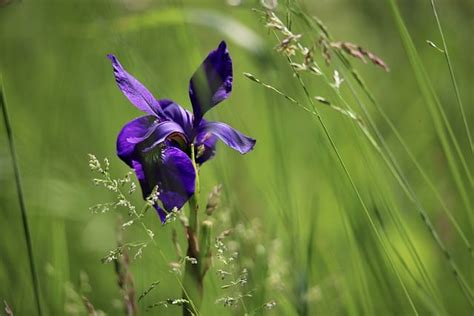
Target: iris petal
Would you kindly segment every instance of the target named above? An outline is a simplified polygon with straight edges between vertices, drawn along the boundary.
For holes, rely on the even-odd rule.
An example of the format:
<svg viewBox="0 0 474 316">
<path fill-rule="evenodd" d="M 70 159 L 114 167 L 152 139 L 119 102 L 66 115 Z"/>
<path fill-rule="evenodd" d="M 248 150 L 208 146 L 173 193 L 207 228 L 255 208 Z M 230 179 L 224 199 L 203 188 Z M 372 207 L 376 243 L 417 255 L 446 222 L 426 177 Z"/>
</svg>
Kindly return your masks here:
<svg viewBox="0 0 474 316">
<path fill-rule="evenodd" d="M 217 137 L 208 133 L 201 133 L 200 135 L 196 135 L 195 131 L 193 125 L 193 116 L 190 112 L 174 102 L 166 99 L 159 100 L 164 112 L 167 117 L 180 125 L 183 129 L 188 140 L 192 139 L 196 136 L 195 143 L 199 151 L 195 161 L 199 164 L 201 164 L 213 157 L 215 153 L 215 146 L 217 141 Z M 206 122 L 203 118 L 200 123 L 203 124 Z"/>
<path fill-rule="evenodd" d="M 255 145 L 256 140 L 245 135 L 234 129 L 228 125 L 224 123 L 220 122 L 201 122 L 198 130 L 197 137 L 198 138 L 208 133 L 217 137 L 226 144 L 226 145 L 242 154 L 244 154 L 252 150 Z"/>
<path fill-rule="evenodd" d="M 115 56 L 108 56 L 112 61 L 116 81 L 121 91 L 136 107 L 150 115 L 140 117 L 126 124 L 118 135 L 117 144 L 117 153 L 122 160 L 134 169 L 140 184 L 144 198 L 149 197 L 155 187 L 158 188 L 160 204 L 154 205 L 163 223 L 166 219 L 166 214 L 176 208 L 180 210 L 194 193 L 195 189 L 196 172 L 189 155 L 191 141 L 198 147 L 197 163 L 201 164 L 214 156 L 217 139 L 221 140 L 228 146 L 244 154 L 252 150 L 257 141 L 220 122 L 208 122 L 202 118 L 206 112 L 230 95 L 232 88 L 232 61 L 225 42 L 221 42 L 217 49 L 210 53 L 191 78 L 189 92 L 193 108 L 194 115 L 171 100 L 156 100 L 150 92 L 137 80 L 125 71 Z"/>
<path fill-rule="evenodd" d="M 196 162 L 199 164 L 202 164 L 210 159 L 214 156 L 216 151 L 216 147 L 217 137 L 209 133 L 204 132 L 196 135 L 195 143 L 197 150 Z M 204 120 L 200 122 L 203 124 Z"/>
<path fill-rule="evenodd" d="M 194 194 L 195 186 L 195 170 L 190 158 L 184 152 L 177 148 L 173 147 L 157 148 L 158 153 L 146 153 L 138 156 L 133 160 L 132 165 L 140 184 L 142 190 L 143 198 L 147 198 L 152 192 L 155 186 L 158 186 L 159 199 L 162 203 L 164 210 L 171 212 L 174 208 L 181 209 L 190 197 Z M 159 206 L 154 206 L 158 212 L 162 221 L 164 221 L 166 214 L 161 210 Z"/>
<path fill-rule="evenodd" d="M 163 112 L 159 103 L 150 92 L 146 89 L 144 85 L 126 71 L 122 66 L 117 58 L 113 55 L 109 53 L 108 57 L 112 62 L 114 73 L 115 79 L 117 84 L 119 88 L 122 92 L 129 100 L 132 104 L 136 106 L 140 110 L 152 115 L 156 115 L 159 117 L 163 117 Z"/>
<path fill-rule="evenodd" d="M 133 144 L 142 143 L 141 149 L 144 153 L 153 149 L 158 145 L 164 142 L 167 138 L 173 134 L 179 135 L 186 141 L 184 134 L 184 132 L 179 124 L 171 121 L 167 121 L 156 124 L 150 128 L 151 132 L 147 133 L 142 137 L 131 137 L 127 138 L 127 141 Z"/>
<path fill-rule="evenodd" d="M 182 128 L 189 139 L 193 138 L 193 116 L 190 112 L 171 100 L 166 99 L 162 99 L 158 101 L 162 107 L 163 111 L 167 118 L 179 124 Z"/>
<path fill-rule="evenodd" d="M 158 205 L 154 206 L 158 213 L 163 223 L 166 218 L 166 211 L 170 211 L 176 206 L 179 210 L 194 192 L 195 171 L 190 158 L 178 148 L 162 146 L 156 146 L 163 143 L 166 138 L 173 134 L 177 133 L 184 136 L 183 131 L 179 124 L 171 121 L 166 121 L 158 124 L 155 116 L 142 116 L 128 123 L 124 126 L 119 134 L 117 141 L 117 150 L 118 156 L 134 170 L 141 187 L 144 200 L 151 194 L 154 187 L 158 185 L 158 190 L 160 194 L 159 198 L 162 202 L 165 211 Z"/>
<path fill-rule="evenodd" d="M 223 40 L 219 45 L 217 49 L 211 52 L 192 76 L 189 87 L 189 92 L 194 114 L 194 126 L 198 126 L 202 118 L 206 112 L 219 103 L 229 97 L 232 89 L 233 74 L 232 65 L 232 61 L 227 48 L 226 44 Z"/>
<path fill-rule="evenodd" d="M 128 165 L 132 168 L 132 160 L 135 150 L 137 143 L 129 142 L 129 138 L 141 138 L 153 132 L 153 128 L 155 124 L 156 117 L 150 115 L 146 115 L 135 119 L 126 124 L 119 133 L 116 144 L 118 156 Z"/>
<path fill-rule="evenodd" d="M 150 196 L 151 193 L 156 184 L 152 185 L 149 183 L 153 181 L 148 181 L 148 180 L 145 174 L 145 169 L 142 163 L 138 160 L 134 160 L 132 166 L 139 181 L 142 190 L 143 198 L 145 199 Z M 165 211 L 156 203 L 153 205 L 155 209 L 160 217 L 161 220 L 163 224 L 164 223 L 166 218 L 166 211 Z"/>
<path fill-rule="evenodd" d="M 165 149 L 162 156 L 163 172 L 163 187 L 161 191 L 160 199 L 167 210 L 170 211 L 175 207 L 180 209 L 194 193 L 195 187 L 195 170 L 191 160 L 186 153 L 175 147 L 170 147 Z"/>
</svg>

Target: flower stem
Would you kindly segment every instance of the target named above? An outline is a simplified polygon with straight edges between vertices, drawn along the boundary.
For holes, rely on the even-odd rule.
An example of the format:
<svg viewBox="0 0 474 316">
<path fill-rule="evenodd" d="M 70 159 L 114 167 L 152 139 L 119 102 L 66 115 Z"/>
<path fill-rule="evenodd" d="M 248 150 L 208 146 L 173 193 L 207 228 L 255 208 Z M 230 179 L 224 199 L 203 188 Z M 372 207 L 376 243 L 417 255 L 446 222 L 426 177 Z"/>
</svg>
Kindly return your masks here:
<svg viewBox="0 0 474 316">
<path fill-rule="evenodd" d="M 43 315 L 41 306 L 40 297 L 39 283 L 34 260 L 32 241 L 28 221 L 24 197 L 21 182 L 19 166 L 13 136 L 13 131 L 11 127 L 4 94 L 1 75 L 0 76 L 0 107 L 1 107 L 8 140 L 10 153 L 11 154 L 18 197 L 23 227 L 26 243 L 31 276 L 32 280 L 34 293 L 37 312 L 39 316 Z"/>
<path fill-rule="evenodd" d="M 195 192 L 191 198 L 190 197 L 189 204 L 191 209 L 189 226 L 194 229 L 194 230 L 197 235 L 198 231 L 198 223 L 197 225 L 198 219 L 198 215 L 199 207 L 198 198 L 200 190 L 199 171 L 195 158 L 195 148 L 193 143 L 191 146 L 191 157 L 196 176 L 195 181 Z"/>
<path fill-rule="evenodd" d="M 185 271 L 183 285 L 184 285 L 183 298 L 190 302 L 183 305 L 183 315 L 187 316 L 192 315 L 197 315 L 202 300 L 203 290 L 203 275 L 201 272 L 201 263 L 198 234 L 198 218 L 199 204 L 198 200 L 199 192 L 199 171 L 195 159 L 195 150 L 194 145 L 191 145 L 191 157 L 196 176 L 195 183 L 195 192 L 189 201 L 190 213 L 189 224 L 185 227 L 188 244 L 187 257 L 185 263 Z"/>
</svg>

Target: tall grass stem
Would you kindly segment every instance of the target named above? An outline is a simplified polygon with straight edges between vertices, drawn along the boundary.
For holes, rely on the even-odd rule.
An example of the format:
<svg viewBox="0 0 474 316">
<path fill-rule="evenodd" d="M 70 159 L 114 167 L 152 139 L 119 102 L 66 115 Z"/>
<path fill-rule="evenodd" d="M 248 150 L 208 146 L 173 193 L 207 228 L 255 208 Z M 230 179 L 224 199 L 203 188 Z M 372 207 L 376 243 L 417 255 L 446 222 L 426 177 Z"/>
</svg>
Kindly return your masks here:
<svg viewBox="0 0 474 316">
<path fill-rule="evenodd" d="M 16 187 L 21 214 L 24 235 L 25 237 L 28 255 L 29 266 L 33 285 L 36 308 L 39 316 L 43 316 L 40 296 L 40 290 L 38 277 L 34 259 L 32 241 L 25 202 L 22 186 L 19 165 L 14 142 L 13 131 L 11 126 L 7 108 L 6 98 L 4 93 L 2 77 L 0 73 L 0 106 L 2 109 L 3 118 L 8 139 L 9 147 L 14 173 Z"/>
<path fill-rule="evenodd" d="M 364 201 L 361 194 L 354 181 L 336 145 L 313 100 L 303 80 L 297 71 L 292 67 L 293 72 L 302 88 L 304 93 L 317 117 L 317 119 L 335 154 L 348 180 L 368 219 L 369 223 L 382 247 L 382 249 L 401 284 L 403 290 L 415 315 L 419 314 L 410 295 L 406 286 L 403 281 L 399 272 L 393 262 L 390 256 L 387 248 L 379 231 L 376 226 Z M 292 64 L 292 59 L 288 57 L 289 66 Z"/>
<path fill-rule="evenodd" d="M 471 152 L 474 156 L 474 143 L 473 143 L 468 122 L 462 101 L 454 72 L 454 70 L 448 50 L 447 44 L 445 39 L 443 30 L 434 0 L 431 0 L 431 4 L 434 16 L 436 20 L 437 26 L 439 31 L 443 46 L 443 53 L 445 57 L 449 70 L 451 79 L 456 96 L 457 101 L 464 125 L 470 146 Z"/>
</svg>

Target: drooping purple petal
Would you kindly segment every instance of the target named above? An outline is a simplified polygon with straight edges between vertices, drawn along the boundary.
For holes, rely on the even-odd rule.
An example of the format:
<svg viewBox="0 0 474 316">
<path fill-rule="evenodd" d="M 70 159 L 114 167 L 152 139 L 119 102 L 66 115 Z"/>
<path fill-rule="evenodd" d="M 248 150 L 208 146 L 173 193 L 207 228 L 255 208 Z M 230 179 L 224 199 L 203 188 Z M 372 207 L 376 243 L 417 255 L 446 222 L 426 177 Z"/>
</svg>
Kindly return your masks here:
<svg viewBox="0 0 474 316">
<path fill-rule="evenodd" d="M 156 185 L 158 186 L 159 198 L 165 211 L 163 211 L 158 205 L 154 205 L 163 223 L 166 216 L 166 212 L 170 212 L 174 208 L 181 209 L 190 197 L 194 194 L 195 186 L 195 170 L 189 157 L 179 149 L 174 147 L 165 147 L 163 148 L 158 148 L 153 152 L 143 153 L 134 157 L 132 161 L 132 165 L 141 187 L 144 200 L 151 194 Z"/>
<path fill-rule="evenodd" d="M 189 87 L 189 92 L 194 114 L 194 126 L 198 126 L 200 121 L 206 112 L 220 102 L 229 97 L 232 89 L 233 74 L 232 65 L 232 61 L 227 48 L 226 44 L 223 40 L 219 45 L 217 49 L 211 52 L 192 76 Z"/>
<path fill-rule="evenodd" d="M 153 205 L 159 216 L 162 223 L 163 225 L 166 221 L 167 212 L 162 209 L 156 202 L 154 205 Z"/>
<path fill-rule="evenodd" d="M 145 160 L 140 158 L 141 157 L 136 157 L 136 160 L 132 160 L 132 168 L 133 168 L 141 186 L 143 198 L 146 199 L 151 193 L 154 187 L 155 186 L 150 186 L 150 184 L 147 180 L 144 163 L 145 163 Z"/>
<path fill-rule="evenodd" d="M 177 148 L 173 147 L 167 147 L 162 154 L 162 174 L 163 178 L 162 183 L 162 188 L 160 191 L 160 199 L 162 202 L 165 209 L 170 211 L 175 207 L 180 209 L 194 193 L 195 189 L 195 179 L 196 177 L 195 170 L 190 158 L 184 152 Z"/>
<path fill-rule="evenodd" d="M 129 101 L 139 109 L 149 114 L 158 116 L 162 118 L 163 112 L 159 103 L 143 84 L 141 83 L 126 71 L 122 66 L 117 58 L 113 55 L 109 53 L 108 57 L 112 62 L 115 78 L 117 84 L 119 88 L 122 92 L 129 100 Z"/>
<path fill-rule="evenodd" d="M 156 117 L 150 115 L 146 115 L 135 119 L 126 124 L 122 129 L 119 134 L 117 138 L 116 146 L 118 155 L 125 163 L 131 167 L 133 167 L 132 162 L 132 157 L 135 151 L 135 147 L 138 143 L 129 142 L 128 138 L 142 138 L 152 133 L 156 124 Z"/>
<path fill-rule="evenodd" d="M 156 184 L 151 186 L 150 181 L 147 180 L 145 173 L 145 169 L 141 162 L 138 160 L 133 160 L 132 165 L 132 167 L 134 170 L 141 187 L 142 191 L 142 194 L 144 199 L 148 198 L 151 194 Z M 159 203 L 156 203 L 153 205 L 155 209 L 160 217 L 161 220 L 163 224 L 164 223 L 166 218 L 166 212 L 157 204 Z"/>
<path fill-rule="evenodd" d="M 206 135 L 208 133 L 217 137 L 226 144 L 226 145 L 242 154 L 244 154 L 252 150 L 255 145 L 256 140 L 249 137 L 243 134 L 224 123 L 220 122 L 201 122 L 201 123 L 198 129 L 197 138 L 202 137 L 202 135 Z"/>
</svg>

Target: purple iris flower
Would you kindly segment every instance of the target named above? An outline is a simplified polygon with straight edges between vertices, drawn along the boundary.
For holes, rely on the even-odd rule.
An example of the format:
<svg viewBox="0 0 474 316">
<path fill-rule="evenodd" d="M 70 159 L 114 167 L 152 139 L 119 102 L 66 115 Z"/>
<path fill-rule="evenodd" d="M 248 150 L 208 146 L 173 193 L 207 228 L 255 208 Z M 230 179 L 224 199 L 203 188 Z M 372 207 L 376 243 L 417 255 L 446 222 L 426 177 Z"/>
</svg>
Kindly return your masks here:
<svg viewBox="0 0 474 316">
<path fill-rule="evenodd" d="M 125 70 L 114 55 L 107 55 L 112 62 L 116 82 L 119 88 L 131 103 L 147 114 L 131 121 L 124 126 L 118 136 L 117 143 L 117 154 L 126 164 L 133 168 L 140 183 L 144 199 L 148 197 L 157 185 L 162 206 L 154 205 L 163 223 L 166 218 L 166 214 L 174 208 L 181 209 L 195 191 L 196 172 L 191 159 L 191 145 L 195 148 L 196 163 L 200 165 L 214 156 L 218 139 L 233 149 L 243 154 L 252 150 L 257 141 L 246 136 L 224 123 L 207 121 L 203 117 L 207 111 L 230 96 L 233 78 L 232 61 L 225 42 L 223 40 L 215 51 L 211 52 L 192 76 L 189 86 L 189 93 L 194 115 L 173 101 L 166 99 L 158 100 L 136 79 Z"/>
</svg>

